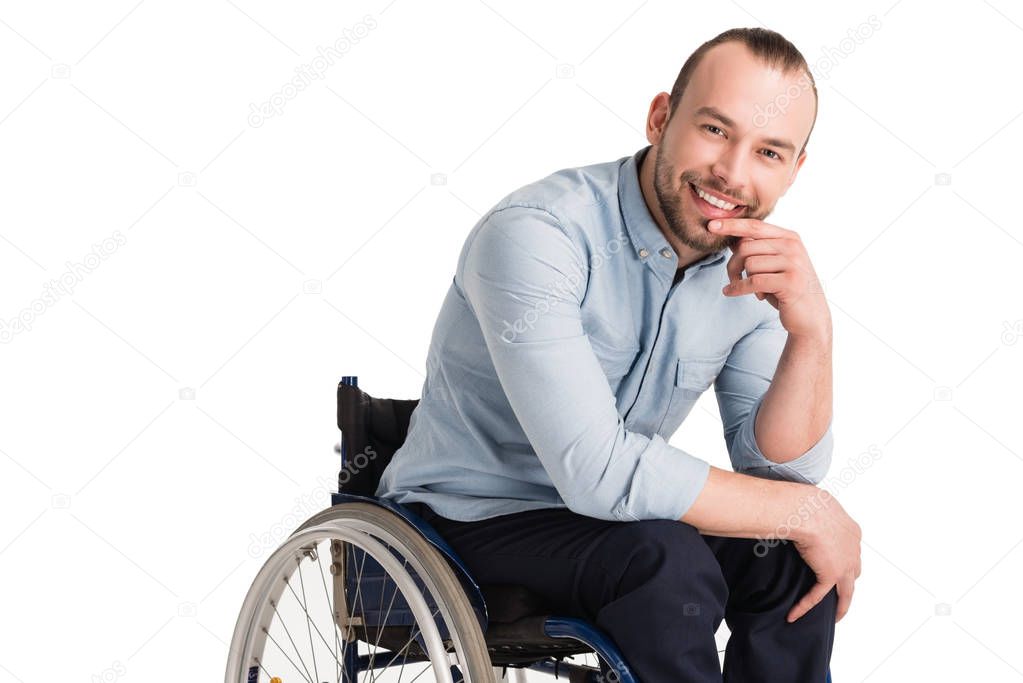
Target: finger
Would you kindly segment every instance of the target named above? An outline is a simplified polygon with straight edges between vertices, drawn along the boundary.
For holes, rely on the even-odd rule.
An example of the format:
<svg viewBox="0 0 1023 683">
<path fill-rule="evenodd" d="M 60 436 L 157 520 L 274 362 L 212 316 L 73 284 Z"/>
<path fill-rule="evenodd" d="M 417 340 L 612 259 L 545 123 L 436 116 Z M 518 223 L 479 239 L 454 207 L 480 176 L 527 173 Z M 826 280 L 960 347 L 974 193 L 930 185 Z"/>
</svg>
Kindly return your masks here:
<svg viewBox="0 0 1023 683">
<path fill-rule="evenodd" d="M 759 273 L 779 273 L 791 268 L 792 265 L 787 257 L 780 255 L 775 255 L 756 255 L 748 257 L 745 261 L 744 268 L 747 276 Z"/>
<path fill-rule="evenodd" d="M 756 292 L 773 293 L 782 291 L 787 285 L 785 273 L 758 273 L 726 285 L 721 292 L 727 296 L 738 296 Z"/>
<path fill-rule="evenodd" d="M 838 599 L 835 623 L 838 623 L 845 615 L 848 611 L 851 604 L 854 588 L 854 580 L 848 577 L 838 583 Z"/>
<path fill-rule="evenodd" d="M 773 239 L 758 240 L 743 238 L 735 249 L 726 266 L 730 281 L 741 279 L 745 260 L 753 255 L 782 253 L 779 240 Z"/>
<path fill-rule="evenodd" d="M 790 611 L 785 619 L 790 623 L 800 618 L 821 601 L 827 594 L 834 585 L 825 583 L 818 582 Z"/>
<path fill-rule="evenodd" d="M 795 237 L 796 233 L 781 227 L 766 223 L 758 219 L 742 218 L 732 218 L 730 219 L 713 219 L 708 224 L 708 228 L 713 232 L 720 234 L 750 237 L 757 239 L 772 238 L 782 238 L 791 239 Z"/>
</svg>

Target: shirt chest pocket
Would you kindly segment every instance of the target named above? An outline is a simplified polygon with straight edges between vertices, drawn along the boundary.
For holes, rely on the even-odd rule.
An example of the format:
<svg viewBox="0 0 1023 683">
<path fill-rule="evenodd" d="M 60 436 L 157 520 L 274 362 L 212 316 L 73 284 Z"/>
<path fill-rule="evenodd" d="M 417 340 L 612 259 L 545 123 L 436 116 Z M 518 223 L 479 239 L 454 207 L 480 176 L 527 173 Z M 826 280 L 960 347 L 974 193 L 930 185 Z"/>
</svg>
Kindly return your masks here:
<svg viewBox="0 0 1023 683">
<path fill-rule="evenodd" d="M 677 358 L 674 381 L 663 418 L 657 432 L 666 439 L 674 433 L 703 393 L 711 387 L 727 359 L 727 354 L 717 358 L 699 359 Z"/>
</svg>

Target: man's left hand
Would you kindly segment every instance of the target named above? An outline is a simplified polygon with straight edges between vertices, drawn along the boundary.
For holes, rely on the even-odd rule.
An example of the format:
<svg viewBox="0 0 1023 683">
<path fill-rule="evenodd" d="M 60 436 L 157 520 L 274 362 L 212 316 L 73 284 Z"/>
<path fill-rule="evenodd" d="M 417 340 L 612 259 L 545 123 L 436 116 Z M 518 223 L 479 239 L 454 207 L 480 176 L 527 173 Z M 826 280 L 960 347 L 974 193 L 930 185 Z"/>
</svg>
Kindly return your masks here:
<svg viewBox="0 0 1023 683">
<path fill-rule="evenodd" d="M 736 236 L 742 238 L 732 247 L 733 253 L 726 267 L 730 282 L 722 291 L 727 296 L 754 294 L 761 300 L 765 299 L 779 311 L 781 324 L 790 334 L 805 335 L 830 334 L 831 326 L 830 313 L 821 285 L 798 233 L 756 219 L 735 218 L 712 220 L 709 226 L 710 231 L 716 234 Z M 747 277 L 741 277 L 744 269 Z"/>
</svg>

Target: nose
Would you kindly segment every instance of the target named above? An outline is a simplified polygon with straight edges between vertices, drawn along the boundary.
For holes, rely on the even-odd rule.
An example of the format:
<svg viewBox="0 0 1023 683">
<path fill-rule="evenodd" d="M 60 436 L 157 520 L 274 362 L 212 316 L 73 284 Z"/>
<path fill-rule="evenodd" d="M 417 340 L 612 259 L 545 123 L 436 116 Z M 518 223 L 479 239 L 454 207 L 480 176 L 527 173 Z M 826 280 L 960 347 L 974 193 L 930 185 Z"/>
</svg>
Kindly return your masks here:
<svg viewBox="0 0 1023 683">
<path fill-rule="evenodd" d="M 747 158 L 740 145 L 732 145 L 726 148 L 711 167 L 711 172 L 721 183 L 724 188 L 734 197 L 745 197 L 748 180 L 747 176 L 748 170 L 746 166 Z"/>
</svg>

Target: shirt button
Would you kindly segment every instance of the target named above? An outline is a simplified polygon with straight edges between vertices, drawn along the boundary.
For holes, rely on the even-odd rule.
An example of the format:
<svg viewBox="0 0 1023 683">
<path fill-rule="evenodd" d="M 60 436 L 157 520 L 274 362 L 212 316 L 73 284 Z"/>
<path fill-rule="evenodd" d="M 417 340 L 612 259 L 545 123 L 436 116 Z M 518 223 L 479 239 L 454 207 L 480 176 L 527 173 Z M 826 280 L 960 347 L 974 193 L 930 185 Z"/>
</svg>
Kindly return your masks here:
<svg viewBox="0 0 1023 683">
<path fill-rule="evenodd" d="M 649 253 L 647 249 L 643 248 L 641 248 L 638 253 L 639 257 L 641 258 L 645 258 L 647 257 Z"/>
<path fill-rule="evenodd" d="M 660 254 L 664 257 L 667 258 L 671 258 L 673 254 L 672 250 L 666 247 L 660 250 Z"/>
</svg>

